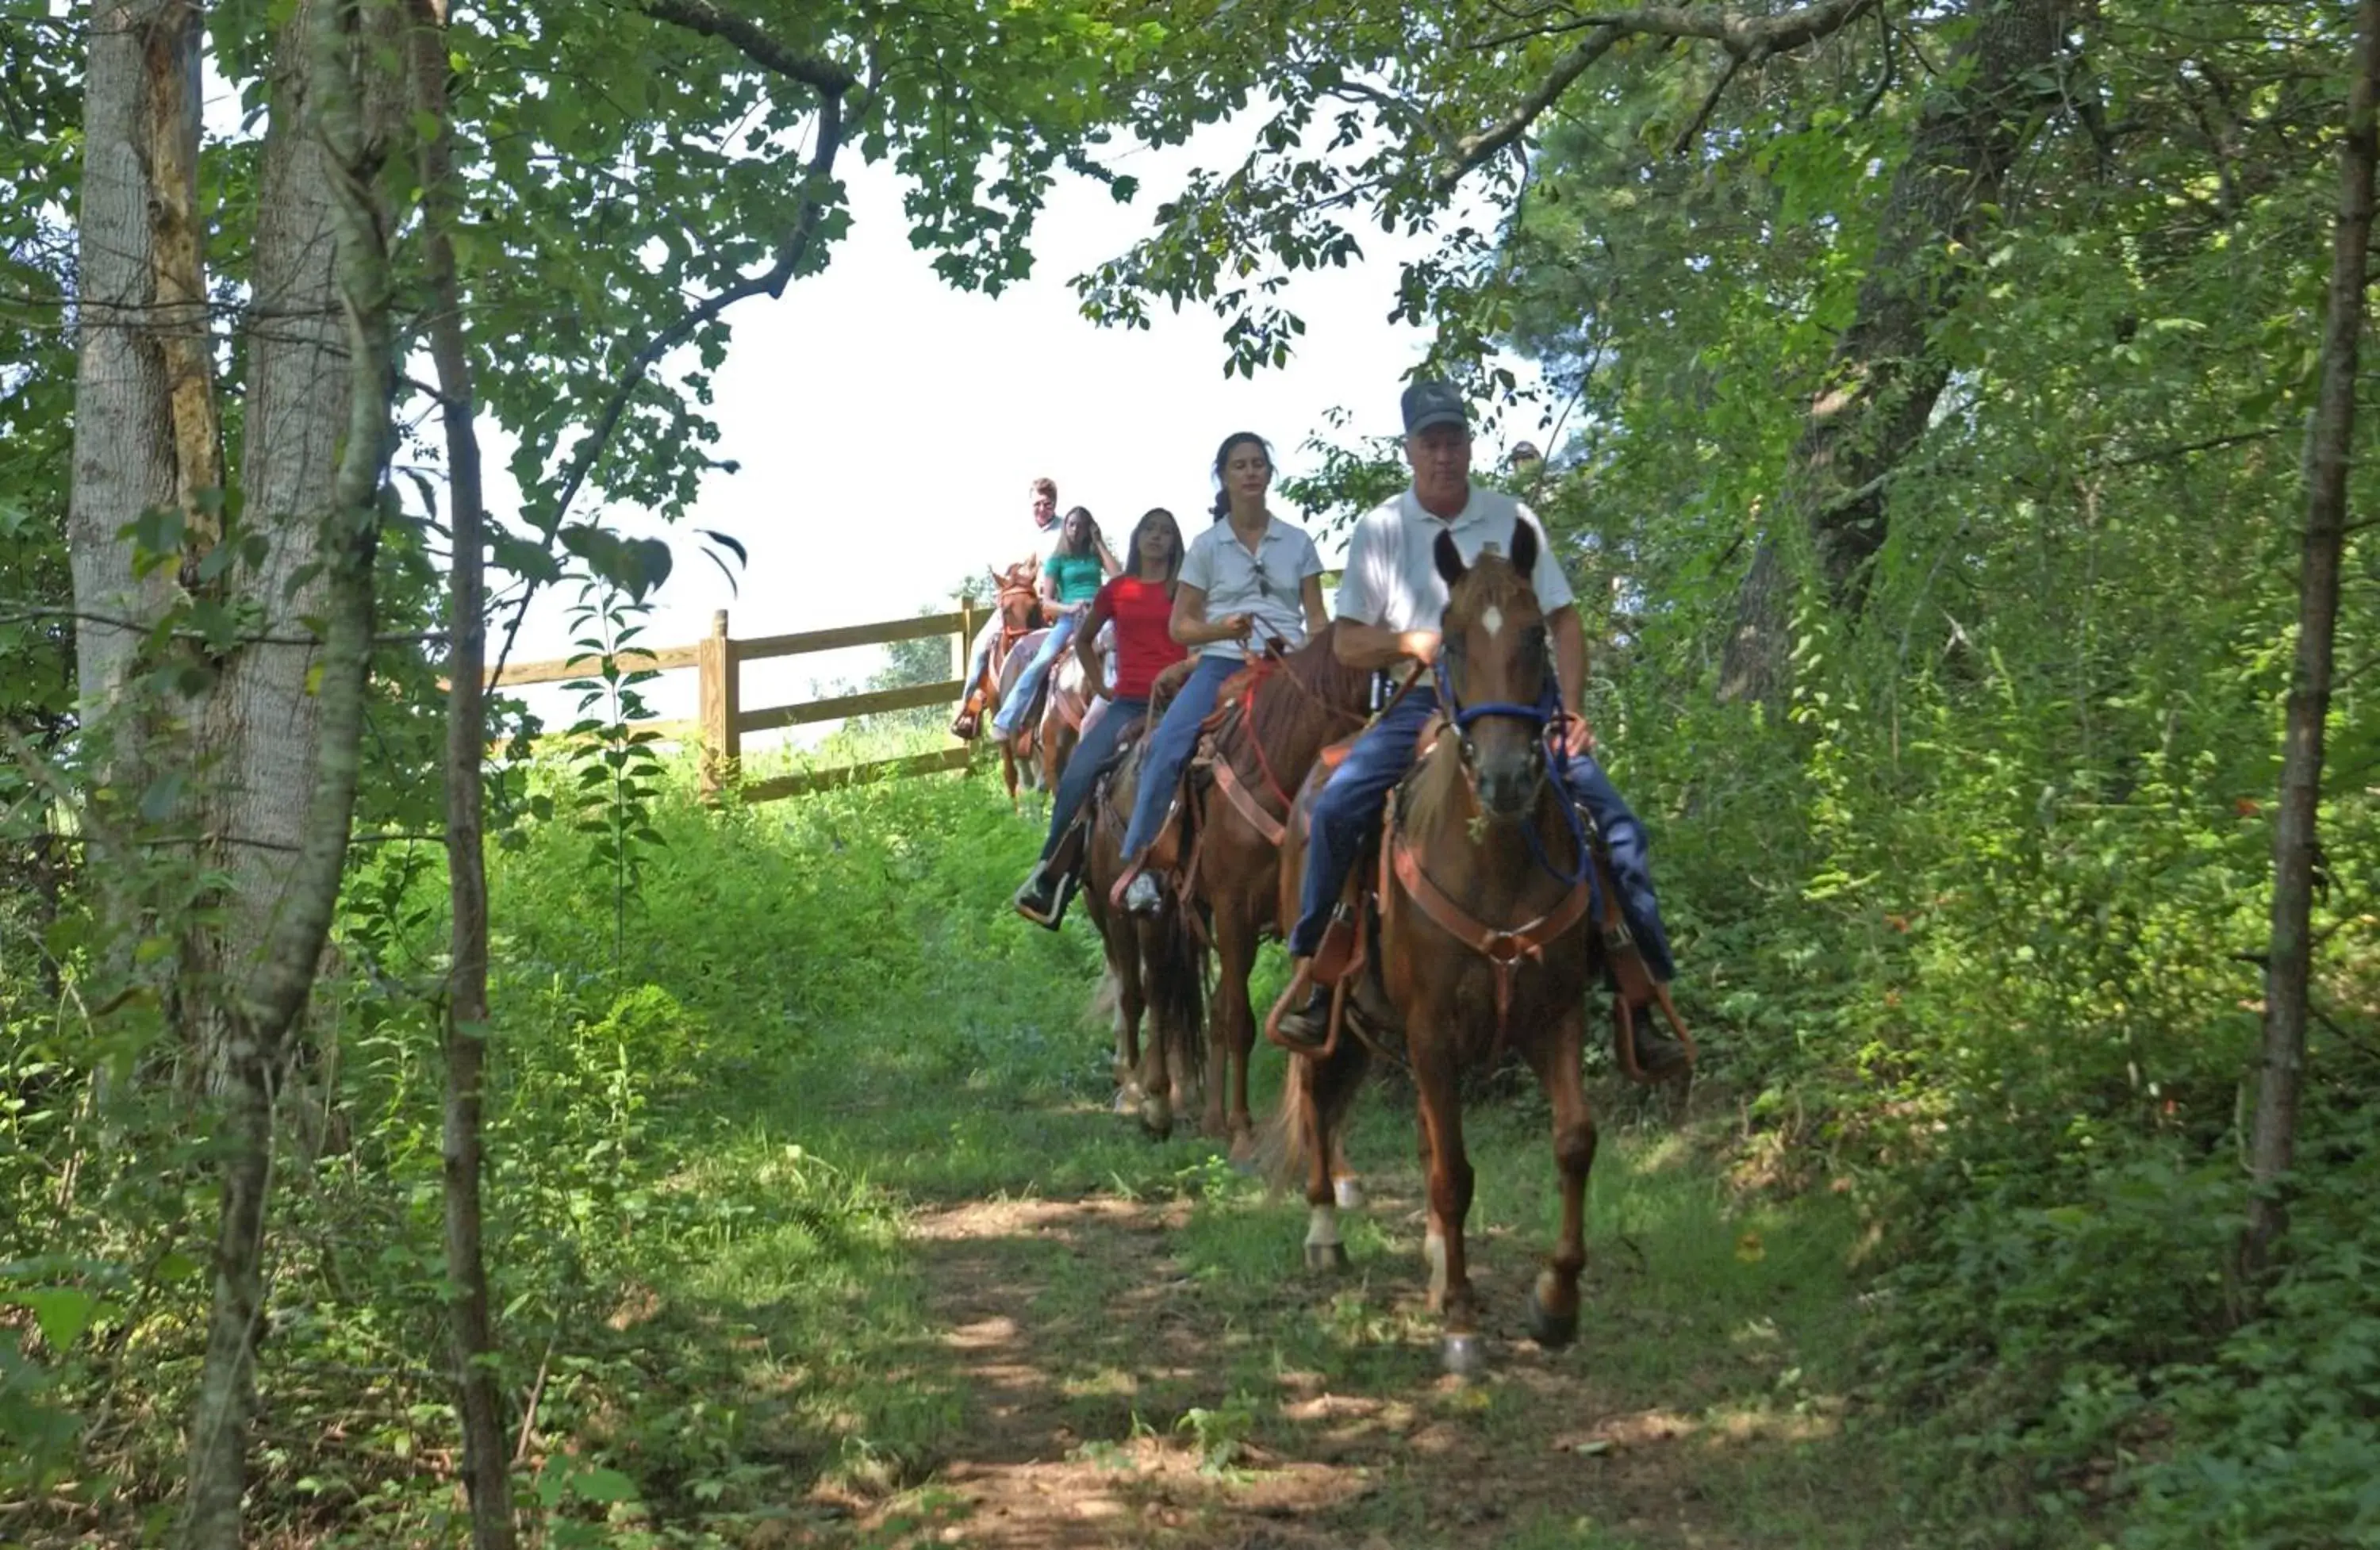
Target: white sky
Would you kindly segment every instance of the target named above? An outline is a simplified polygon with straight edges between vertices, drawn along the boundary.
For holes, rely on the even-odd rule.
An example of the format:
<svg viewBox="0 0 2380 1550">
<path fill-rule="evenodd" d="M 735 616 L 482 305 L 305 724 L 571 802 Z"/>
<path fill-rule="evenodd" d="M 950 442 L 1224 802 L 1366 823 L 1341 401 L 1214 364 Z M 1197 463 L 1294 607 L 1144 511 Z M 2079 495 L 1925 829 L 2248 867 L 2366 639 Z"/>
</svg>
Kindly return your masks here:
<svg viewBox="0 0 2380 1550">
<path fill-rule="evenodd" d="M 1100 185 L 1067 176 L 1035 224 L 1033 277 L 993 298 L 950 289 L 908 244 L 897 178 L 881 165 L 846 168 L 854 224 L 824 272 L 732 310 L 733 340 L 715 385 L 716 456 L 739 462 L 739 473 L 710 475 L 690 524 L 731 532 L 751 553 L 738 595 L 699 552 L 696 535 L 616 508 L 605 515 L 623 531 L 667 538 L 675 560 L 644 638 L 654 645 L 688 642 L 708 632 L 712 610 L 725 607 L 739 638 L 864 623 L 916 612 L 989 563 L 1020 560 L 1030 547 L 1028 479 L 1046 473 L 1059 483 L 1062 508 L 1087 504 L 1116 543 L 1148 506 L 1167 505 L 1194 534 L 1212 497 L 1207 471 L 1220 440 L 1244 428 L 1268 436 L 1286 470 L 1310 463 L 1299 449 L 1335 406 L 1355 414 L 1348 434 L 1394 433 L 1403 375 L 1426 351 L 1424 333 L 1390 321 L 1401 260 L 1428 241 L 1365 235 L 1366 262 L 1298 279 L 1288 297 L 1308 328 L 1288 367 L 1225 380 L 1220 321 L 1206 309 L 1158 315 L 1150 331 L 1101 330 L 1081 317 L 1068 279 L 1128 248 L 1194 165 L 1224 163 L 1250 133 L 1225 127 L 1173 151 L 1127 153 L 1121 163 L 1143 180 L 1139 199 L 1120 206 Z M 745 670 L 746 708 L 808 697 L 812 680 L 861 679 L 881 660 L 873 649 L 757 663 Z M 518 661 L 567 655 L 566 593 L 533 604 L 514 655 Z M 693 715 L 693 674 L 670 672 L 647 692 L 659 716 Z M 499 484 L 488 491 L 497 512 L 517 508 L 516 492 Z M 1478 463 L 1488 467 L 1503 448 L 1482 442 Z M 565 708 L 532 700 L 551 719 Z"/>
</svg>

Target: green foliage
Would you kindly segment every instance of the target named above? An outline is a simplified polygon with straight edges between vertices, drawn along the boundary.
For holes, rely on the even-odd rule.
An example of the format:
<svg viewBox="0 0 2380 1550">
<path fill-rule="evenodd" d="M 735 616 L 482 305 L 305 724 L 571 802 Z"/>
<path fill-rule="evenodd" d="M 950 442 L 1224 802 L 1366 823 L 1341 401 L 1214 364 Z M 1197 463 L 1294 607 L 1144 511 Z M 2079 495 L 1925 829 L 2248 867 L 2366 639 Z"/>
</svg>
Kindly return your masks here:
<svg viewBox="0 0 2380 1550">
<path fill-rule="evenodd" d="M 577 829 L 595 838 L 589 863 L 608 878 L 612 892 L 615 961 L 625 953 L 628 905 L 652 850 L 663 842 L 650 820 L 663 769 L 655 745 L 661 734 L 637 724 L 652 719 L 640 688 L 659 676 L 657 670 L 626 668 L 620 657 L 644 631 L 636 620 L 650 612 L 638 587 L 624 590 L 607 579 L 585 582 L 570 615 L 576 652 L 570 661 L 592 663 L 592 675 L 569 681 L 564 687 L 578 694 L 577 717 L 565 733 L 570 745 L 568 802 Z"/>
</svg>

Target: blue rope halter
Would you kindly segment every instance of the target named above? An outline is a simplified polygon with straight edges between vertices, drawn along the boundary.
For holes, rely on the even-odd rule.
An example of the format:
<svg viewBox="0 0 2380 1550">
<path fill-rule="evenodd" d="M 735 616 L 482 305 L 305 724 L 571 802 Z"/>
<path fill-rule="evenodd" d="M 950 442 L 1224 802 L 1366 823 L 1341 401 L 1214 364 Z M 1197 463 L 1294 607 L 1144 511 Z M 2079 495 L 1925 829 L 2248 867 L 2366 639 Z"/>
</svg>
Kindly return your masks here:
<svg viewBox="0 0 2380 1550">
<path fill-rule="evenodd" d="M 1565 887 L 1575 888 L 1586 880 L 1592 864 L 1589 844 L 1567 783 L 1570 757 L 1566 741 L 1545 742 L 1545 733 L 1561 714 L 1558 683 L 1549 672 L 1536 705 L 1491 701 L 1465 707 L 1456 696 L 1446 667 L 1446 652 L 1442 646 L 1432 664 L 1435 686 L 1454 729 L 1468 743 L 1469 728 L 1480 720 L 1492 717 L 1518 720 L 1532 724 L 1545 747 L 1551 773 L 1561 788 L 1558 806 L 1572 839 L 1576 864 L 1568 873 L 1556 866 L 1547 854 L 1536 824 L 1524 825 L 1524 833 L 1536 864 Z"/>
</svg>

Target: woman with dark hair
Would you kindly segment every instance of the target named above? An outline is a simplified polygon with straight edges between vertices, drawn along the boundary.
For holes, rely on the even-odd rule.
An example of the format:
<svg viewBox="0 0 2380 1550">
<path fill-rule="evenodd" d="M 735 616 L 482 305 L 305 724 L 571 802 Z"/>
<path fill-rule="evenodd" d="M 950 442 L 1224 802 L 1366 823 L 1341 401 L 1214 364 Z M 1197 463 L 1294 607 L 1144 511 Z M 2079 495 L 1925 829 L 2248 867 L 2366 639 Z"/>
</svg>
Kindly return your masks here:
<svg viewBox="0 0 2380 1550">
<path fill-rule="evenodd" d="M 1144 515 L 1127 545 L 1134 569 L 1106 584 L 1092 600 L 1075 636 L 1075 650 L 1095 692 L 1107 681 L 1096 647 L 1103 625 L 1111 621 L 1116 671 L 1113 689 L 1085 721 L 1080 738 L 1054 793 L 1049 832 L 1038 861 L 1014 898 L 1014 907 L 1028 919 L 1056 930 L 1071 891 L 1072 873 L 1052 876 L 1050 866 L 1085 805 L 1099 772 L 1121 740 L 1145 719 L 1156 677 L 1185 654 L 1169 628 L 1184 551 L 1179 527 L 1172 513 L 1158 507 Z"/>
<path fill-rule="evenodd" d="M 1214 459 L 1215 522 L 1193 540 L 1183 563 L 1171 622 L 1172 639 L 1197 651 L 1199 660 L 1149 739 L 1124 844 L 1125 867 L 1120 900 L 1135 913 L 1153 913 L 1160 901 L 1155 879 L 1143 871 L 1146 852 L 1163 826 L 1184 769 L 1225 680 L 1244 665 L 1249 645 L 1277 639 L 1293 648 L 1325 627 L 1319 554 L 1305 530 L 1270 513 L 1265 500 L 1274 472 L 1267 442 L 1251 431 L 1227 437 Z"/>
<path fill-rule="evenodd" d="M 1039 584 L 1045 616 L 1053 619 L 1033 660 L 1025 667 L 993 721 L 994 732 L 1002 738 L 1013 733 L 1035 701 L 1045 677 L 1076 631 L 1082 613 L 1117 569 L 1090 512 L 1079 505 L 1066 513 L 1058 547 L 1045 563 Z"/>
</svg>

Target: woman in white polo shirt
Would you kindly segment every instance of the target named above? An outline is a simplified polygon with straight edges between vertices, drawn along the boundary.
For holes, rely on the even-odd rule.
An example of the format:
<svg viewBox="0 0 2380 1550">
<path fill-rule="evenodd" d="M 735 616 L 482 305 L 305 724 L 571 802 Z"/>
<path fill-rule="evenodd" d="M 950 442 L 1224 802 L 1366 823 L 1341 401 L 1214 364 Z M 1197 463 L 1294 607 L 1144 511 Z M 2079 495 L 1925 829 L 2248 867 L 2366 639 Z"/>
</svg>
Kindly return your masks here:
<svg viewBox="0 0 2380 1550">
<path fill-rule="evenodd" d="M 1268 444 L 1256 433 L 1242 431 L 1225 440 L 1215 457 L 1215 523 L 1194 539 L 1183 563 L 1171 624 L 1172 637 L 1196 654 L 1197 664 L 1150 736 L 1139 774 L 1135 808 L 1126 831 L 1124 906 L 1138 913 L 1153 913 L 1161 899 L 1155 879 L 1141 870 L 1143 857 L 1163 824 L 1183 769 L 1195 748 L 1199 726 L 1212 709 L 1223 682 L 1243 666 L 1250 645 L 1277 638 L 1293 648 L 1324 628 L 1326 620 L 1319 579 L 1323 565 L 1305 530 L 1271 514 L 1265 503 L 1273 471 Z"/>
</svg>

